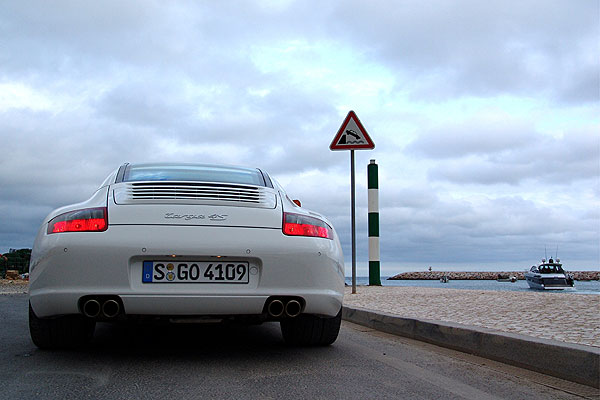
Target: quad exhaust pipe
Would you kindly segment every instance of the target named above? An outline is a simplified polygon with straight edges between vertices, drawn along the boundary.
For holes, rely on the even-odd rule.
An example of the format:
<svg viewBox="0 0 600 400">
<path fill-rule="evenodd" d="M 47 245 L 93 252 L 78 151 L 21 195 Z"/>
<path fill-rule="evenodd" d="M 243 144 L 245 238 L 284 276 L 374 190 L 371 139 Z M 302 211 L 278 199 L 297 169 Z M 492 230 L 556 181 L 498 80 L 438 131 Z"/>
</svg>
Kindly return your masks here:
<svg viewBox="0 0 600 400">
<path fill-rule="evenodd" d="M 120 306 L 118 302 L 112 299 L 108 299 L 110 300 L 105 301 L 102 306 L 102 313 L 105 317 L 110 318 L 112 318 L 118 315 L 120 311 Z"/>
<path fill-rule="evenodd" d="M 111 319 L 119 315 L 121 311 L 121 306 L 118 299 L 110 298 L 102 300 L 102 299 L 89 298 L 84 301 L 81 307 L 82 313 L 89 318 L 96 318 L 101 317 Z M 276 298 L 269 301 L 267 305 L 267 312 L 270 317 L 277 318 L 284 316 L 291 318 L 295 317 L 301 314 L 303 307 L 301 302 L 293 298 L 291 299 L 280 299 Z"/>
<path fill-rule="evenodd" d="M 287 300 L 273 299 L 268 303 L 267 308 L 267 312 L 270 317 L 276 318 L 284 316 L 292 318 L 297 316 L 301 313 L 302 309 L 302 305 L 299 300 L 293 299 Z"/>
<path fill-rule="evenodd" d="M 93 318 L 97 317 L 100 313 L 101 311 L 101 307 L 100 303 L 96 300 L 95 299 L 91 299 L 86 301 L 83 305 L 83 313 L 86 317 Z"/>
<path fill-rule="evenodd" d="M 302 306 L 299 301 L 295 300 L 291 299 L 293 300 L 288 301 L 285 306 L 285 312 L 286 316 L 290 317 L 294 317 L 298 316 L 301 312 L 302 310 Z"/>
<path fill-rule="evenodd" d="M 285 306 L 281 300 L 275 299 L 270 302 L 267 308 L 268 314 L 272 317 L 279 317 L 283 314 L 285 310 Z"/>
<path fill-rule="evenodd" d="M 107 299 L 103 301 L 92 298 L 85 301 L 82 306 L 82 311 L 85 316 L 89 318 L 96 318 L 100 316 L 106 318 L 113 318 L 117 316 L 121 312 L 121 307 L 118 301 L 114 299 Z"/>
</svg>

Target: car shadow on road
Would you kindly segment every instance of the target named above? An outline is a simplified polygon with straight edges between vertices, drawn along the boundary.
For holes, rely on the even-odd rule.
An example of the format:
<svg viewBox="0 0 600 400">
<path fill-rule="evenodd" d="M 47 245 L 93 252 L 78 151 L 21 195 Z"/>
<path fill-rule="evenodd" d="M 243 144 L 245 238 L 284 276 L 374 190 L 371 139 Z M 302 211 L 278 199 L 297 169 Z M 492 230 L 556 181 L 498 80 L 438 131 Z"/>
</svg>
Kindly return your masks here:
<svg viewBox="0 0 600 400">
<path fill-rule="evenodd" d="M 87 396 L 107 398 L 124 398 L 123 393 L 135 393 L 134 398 L 196 398 L 197 391 L 206 391 L 206 398 L 265 398 L 278 391 L 292 390 L 302 378 L 312 382 L 316 364 L 322 367 L 317 375 L 320 383 L 321 375 L 338 377 L 339 371 L 332 360 L 339 359 L 345 354 L 342 348 L 334 346 L 304 348 L 288 346 L 284 343 L 277 323 L 265 323 L 261 325 L 153 324 L 116 324 L 100 323 L 97 327 L 94 337 L 88 345 L 79 348 L 47 350 L 33 349 L 15 358 L 15 369 L 22 372 L 27 385 L 13 390 L 10 398 L 34 398 L 36 393 L 54 391 L 61 394 L 65 391 L 80 392 Z M 326 391 L 330 386 L 330 379 L 316 389 Z M 101 397 L 96 392 L 106 390 Z M 112 393 L 122 393 L 112 397 Z"/>
<path fill-rule="evenodd" d="M 153 365 L 167 365 L 175 369 L 193 366 L 203 371 L 213 368 L 231 368 L 252 371 L 255 365 L 260 365 L 264 373 L 279 374 L 294 368 L 295 372 L 311 370 L 322 359 L 344 357 L 343 345 L 339 343 L 332 346 L 298 347 L 286 345 L 281 335 L 279 323 L 269 321 L 259 325 L 252 325 L 233 323 L 214 324 L 142 323 L 98 323 L 94 336 L 90 343 L 84 346 L 71 349 L 35 350 L 28 354 L 37 361 L 35 369 L 42 367 L 45 371 L 47 366 L 60 370 L 65 368 L 78 371 L 86 371 L 94 365 L 101 370 L 114 367 L 147 371 Z"/>
<path fill-rule="evenodd" d="M 232 360 L 269 359 L 276 362 L 292 358 L 317 357 L 321 354 L 335 352 L 335 346 L 315 347 L 296 347 L 286 345 L 281 335 L 279 322 L 267 322 L 262 324 L 252 325 L 233 323 L 211 324 L 182 324 L 170 323 L 164 324 L 142 323 L 98 323 L 92 340 L 87 346 L 72 350 L 66 353 L 75 352 L 84 357 L 113 357 L 130 360 L 144 360 L 177 359 L 182 361 L 202 359 L 206 361 L 212 360 L 216 361 L 226 359 Z"/>
<path fill-rule="evenodd" d="M 221 354 L 225 351 L 234 353 L 239 350 L 258 349 L 290 349 L 284 343 L 280 333 L 278 323 L 266 323 L 258 325 L 250 325 L 230 323 L 205 324 L 183 323 L 98 323 L 93 339 L 87 347 L 78 350 L 127 353 L 141 355 L 145 354 L 157 356 L 161 354 L 176 355 L 205 354 L 216 353 Z"/>
</svg>

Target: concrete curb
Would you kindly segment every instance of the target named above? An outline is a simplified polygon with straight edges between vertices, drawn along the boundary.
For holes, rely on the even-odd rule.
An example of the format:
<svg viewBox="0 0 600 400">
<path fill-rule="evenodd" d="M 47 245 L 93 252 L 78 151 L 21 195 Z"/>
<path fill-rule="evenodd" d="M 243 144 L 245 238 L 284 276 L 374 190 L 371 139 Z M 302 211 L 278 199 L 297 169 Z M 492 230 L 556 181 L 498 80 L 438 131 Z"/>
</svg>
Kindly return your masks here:
<svg viewBox="0 0 600 400">
<path fill-rule="evenodd" d="M 485 328 L 445 322 L 407 318 L 360 308 L 343 306 L 342 316 L 344 320 L 385 332 L 422 341 L 491 359 L 597 388 L 600 388 L 600 349 L 593 347 L 535 338 L 529 336 L 507 333 Z"/>
</svg>

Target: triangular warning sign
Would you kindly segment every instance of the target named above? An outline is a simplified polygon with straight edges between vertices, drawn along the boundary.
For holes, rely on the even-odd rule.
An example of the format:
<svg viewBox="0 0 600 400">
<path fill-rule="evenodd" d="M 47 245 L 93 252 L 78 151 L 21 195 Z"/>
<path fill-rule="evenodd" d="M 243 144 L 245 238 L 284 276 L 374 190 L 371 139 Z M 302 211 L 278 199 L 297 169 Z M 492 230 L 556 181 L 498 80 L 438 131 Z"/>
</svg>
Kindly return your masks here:
<svg viewBox="0 0 600 400">
<path fill-rule="evenodd" d="M 350 111 L 341 126 L 330 145 L 330 150 L 343 150 L 366 149 L 372 149 L 375 147 L 374 143 L 369 136 L 354 111 Z"/>
</svg>

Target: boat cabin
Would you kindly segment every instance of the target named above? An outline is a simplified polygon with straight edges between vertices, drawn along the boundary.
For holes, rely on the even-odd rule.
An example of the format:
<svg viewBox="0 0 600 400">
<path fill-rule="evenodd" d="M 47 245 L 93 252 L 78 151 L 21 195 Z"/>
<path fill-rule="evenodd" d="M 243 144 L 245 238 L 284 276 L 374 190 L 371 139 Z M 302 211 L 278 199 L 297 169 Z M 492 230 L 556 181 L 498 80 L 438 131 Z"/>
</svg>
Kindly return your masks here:
<svg viewBox="0 0 600 400">
<path fill-rule="evenodd" d="M 562 264 L 559 263 L 559 259 L 555 263 L 553 259 L 549 259 L 547 264 L 544 259 L 544 262 L 538 266 L 532 266 L 531 272 L 535 272 L 543 274 L 563 274 L 566 272 L 562 268 Z"/>
</svg>

